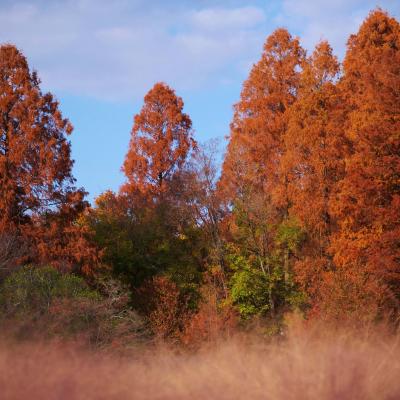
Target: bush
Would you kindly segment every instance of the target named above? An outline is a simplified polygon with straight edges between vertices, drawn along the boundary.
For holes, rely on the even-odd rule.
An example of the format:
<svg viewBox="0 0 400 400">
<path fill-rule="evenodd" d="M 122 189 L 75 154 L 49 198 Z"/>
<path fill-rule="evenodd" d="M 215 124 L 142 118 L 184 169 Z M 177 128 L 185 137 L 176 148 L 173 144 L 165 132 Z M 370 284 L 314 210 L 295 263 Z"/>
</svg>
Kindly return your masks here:
<svg viewBox="0 0 400 400">
<path fill-rule="evenodd" d="M 147 281 L 135 292 L 135 302 L 142 313 L 147 319 L 153 333 L 157 339 L 170 339 L 175 340 L 179 335 L 182 329 L 189 310 L 188 303 L 188 298 L 178 287 L 172 280 L 165 276 L 157 276 Z"/>
<path fill-rule="evenodd" d="M 43 267 L 25 266 L 6 278 L 0 289 L 0 309 L 7 315 L 42 314 L 48 311 L 54 299 L 59 299 L 64 298 L 71 299 L 75 298 L 98 299 L 99 295 L 88 287 L 83 279 L 77 276 L 70 274 L 63 274 L 51 267 Z"/>
<path fill-rule="evenodd" d="M 120 348 L 138 344 L 140 339 L 147 335 L 141 318 L 128 305 L 130 297 L 128 291 L 117 282 L 111 279 L 100 280 L 96 283 L 102 294 L 89 288 L 83 278 L 70 274 L 63 274 L 50 267 L 37 268 L 30 266 L 25 266 L 8 277 L 0 288 L 0 327 L 3 334 L 18 340 L 33 339 L 51 339 L 76 340 L 85 345 L 96 347 L 106 348 L 110 346 Z"/>
<path fill-rule="evenodd" d="M 229 302 L 221 300 L 217 288 L 209 282 L 201 288 L 201 300 L 197 312 L 193 314 L 188 318 L 181 336 L 182 342 L 189 347 L 194 348 L 199 348 L 206 343 L 209 344 L 214 344 L 218 341 L 225 341 L 236 332 L 238 325 L 237 314 Z"/>
</svg>

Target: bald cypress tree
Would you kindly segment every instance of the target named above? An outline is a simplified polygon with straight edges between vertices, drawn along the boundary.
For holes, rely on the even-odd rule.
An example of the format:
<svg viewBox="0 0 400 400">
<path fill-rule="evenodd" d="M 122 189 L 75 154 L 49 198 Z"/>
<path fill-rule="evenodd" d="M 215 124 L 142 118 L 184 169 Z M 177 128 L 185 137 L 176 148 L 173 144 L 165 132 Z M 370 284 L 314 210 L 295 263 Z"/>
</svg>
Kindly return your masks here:
<svg viewBox="0 0 400 400">
<path fill-rule="evenodd" d="M 84 199 L 85 192 L 75 187 L 75 180 L 72 174 L 72 165 L 70 144 L 67 138 L 73 129 L 69 121 L 62 117 L 58 103 L 50 93 L 42 93 L 39 79 L 36 72 L 30 70 L 26 58 L 14 45 L 1 45 L 0 50 L 0 232 L 3 237 L 16 236 L 30 249 L 26 253 L 30 262 L 56 262 L 60 264 L 82 264 L 83 258 L 90 252 L 81 235 L 80 228 L 73 223 L 87 205 Z"/>
<path fill-rule="evenodd" d="M 345 304 L 349 311 L 358 312 L 363 307 L 368 307 L 372 316 L 384 305 L 397 304 L 400 293 L 400 222 L 399 218 L 400 198 L 400 23 L 379 9 L 370 13 L 359 29 L 358 33 L 350 37 L 344 64 L 344 77 L 341 85 L 348 110 L 348 120 L 344 132 L 353 145 L 345 158 L 345 176 L 339 185 L 337 194 L 331 203 L 332 212 L 338 220 L 339 229 L 333 236 L 332 249 L 335 255 L 334 259 L 338 270 L 336 274 L 336 293 L 347 291 L 348 302 Z M 344 308 L 338 305 L 342 313 Z"/>
<path fill-rule="evenodd" d="M 343 101 L 336 82 L 339 77 L 339 64 L 328 43 L 324 41 L 317 45 L 312 55 L 308 58 L 301 75 L 297 101 L 290 110 L 288 128 L 284 138 L 285 150 L 280 169 L 288 176 L 288 196 L 290 200 L 290 213 L 301 225 L 307 236 L 302 247 L 301 255 L 295 264 L 296 277 L 309 296 L 314 307 L 321 303 L 321 289 L 324 284 L 324 274 L 333 268 L 329 247 L 330 238 L 334 224 L 334 220 L 329 209 L 329 203 L 336 184 L 343 178 L 344 168 L 343 158 L 348 145 L 343 133 L 344 114 L 342 105 Z"/>
<path fill-rule="evenodd" d="M 270 194 L 279 186 L 279 164 L 284 149 L 283 138 L 287 128 L 287 111 L 296 99 L 299 82 L 300 70 L 305 54 L 297 38 L 293 38 L 286 29 L 277 29 L 266 40 L 261 58 L 253 67 L 248 78 L 243 85 L 240 101 L 234 107 L 234 116 L 231 126 L 230 140 L 223 166 L 222 185 L 233 197 L 241 194 L 250 187 L 257 187 L 257 189 Z"/>
<path fill-rule="evenodd" d="M 128 179 L 125 189 L 130 190 L 137 190 L 142 193 L 156 195 L 166 190 L 170 181 L 187 160 L 192 150 L 196 148 L 196 143 L 193 137 L 192 123 L 190 117 L 183 112 L 183 102 L 170 87 L 163 83 L 158 83 L 146 94 L 141 112 L 134 116 L 134 121 L 129 148 L 123 166 L 123 170 Z"/>
</svg>

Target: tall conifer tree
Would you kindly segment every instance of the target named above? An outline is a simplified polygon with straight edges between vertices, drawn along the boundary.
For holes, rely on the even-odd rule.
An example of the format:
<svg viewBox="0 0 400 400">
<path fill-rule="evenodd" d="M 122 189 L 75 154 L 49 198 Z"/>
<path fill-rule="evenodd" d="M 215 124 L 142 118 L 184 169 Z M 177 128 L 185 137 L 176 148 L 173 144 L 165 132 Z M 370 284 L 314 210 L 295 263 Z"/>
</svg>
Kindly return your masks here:
<svg viewBox="0 0 400 400">
<path fill-rule="evenodd" d="M 125 188 L 131 190 L 137 190 L 145 194 L 160 194 L 165 190 L 176 172 L 185 164 L 192 150 L 197 147 L 193 137 L 192 124 L 189 116 L 183 112 L 183 102 L 181 98 L 176 96 L 175 92 L 165 84 L 157 82 L 144 98 L 144 104 L 139 114 L 134 117 L 134 124 L 128 152 L 122 169 L 129 180 Z"/>
<path fill-rule="evenodd" d="M 66 139 L 73 129 L 68 120 L 63 118 L 56 101 L 50 93 L 43 94 L 40 89 L 40 81 L 35 71 L 31 73 L 26 59 L 18 49 L 11 45 L 2 45 L 0 49 L 0 234 L 4 236 L 15 235 L 30 249 L 26 253 L 30 262 L 52 262 L 56 260 L 61 264 L 82 264 L 84 258 L 93 256 L 84 238 L 82 229 L 73 223 L 87 205 L 84 199 L 85 191 L 74 186 L 75 180 L 72 174 L 73 162 L 71 158 L 70 142 Z"/>
<path fill-rule="evenodd" d="M 358 33 L 350 37 L 344 64 L 344 78 L 341 85 L 347 103 L 349 115 L 345 133 L 353 146 L 345 160 L 346 166 L 345 176 L 340 184 L 337 196 L 331 201 L 331 208 L 339 223 L 339 229 L 333 238 L 332 249 L 335 255 L 335 263 L 338 268 L 338 279 L 342 284 L 339 288 L 345 287 L 351 301 L 347 303 L 351 311 L 357 311 L 365 304 L 373 314 L 382 303 L 382 298 L 397 303 L 400 292 L 400 213 L 400 24 L 379 9 L 372 12 L 361 26 Z"/>
<path fill-rule="evenodd" d="M 309 294 L 314 305 L 321 301 L 320 292 L 325 272 L 332 270 L 332 261 L 329 252 L 329 241 L 334 222 L 329 210 L 329 201 L 336 184 L 343 176 L 344 165 L 343 160 L 346 144 L 342 129 L 344 116 L 341 97 L 335 81 L 339 78 L 339 64 L 329 44 L 325 41 L 318 44 L 312 55 L 305 64 L 301 77 L 297 101 L 290 110 L 288 129 L 285 135 L 285 153 L 281 163 L 282 173 L 288 175 L 288 189 L 291 208 L 289 213 L 300 222 L 308 237 L 303 244 L 300 259 L 296 263 L 296 271 L 297 279 Z"/>
</svg>

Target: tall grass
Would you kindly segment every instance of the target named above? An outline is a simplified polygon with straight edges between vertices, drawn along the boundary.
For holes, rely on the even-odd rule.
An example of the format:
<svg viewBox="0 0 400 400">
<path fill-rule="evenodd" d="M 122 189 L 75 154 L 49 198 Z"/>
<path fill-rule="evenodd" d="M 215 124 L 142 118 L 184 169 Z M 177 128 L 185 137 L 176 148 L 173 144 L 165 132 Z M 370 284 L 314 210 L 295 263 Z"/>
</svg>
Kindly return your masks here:
<svg viewBox="0 0 400 400">
<path fill-rule="evenodd" d="M 0 349 L 0 398 L 5 399 L 43 400 L 50 399 L 64 400 L 87 399 L 161 399 L 165 400 L 192 399 L 275 399 L 279 400 L 366 399 L 400 399 L 400 345 L 399 336 L 365 331 L 361 334 L 356 331 L 316 329 L 293 329 L 287 338 L 268 344 L 262 341 L 249 338 L 236 338 L 224 343 L 218 343 L 196 352 L 178 352 L 160 347 L 141 351 L 128 357 L 117 357 L 110 354 L 88 352 L 73 346 L 36 344 L 2 345 Z"/>
</svg>

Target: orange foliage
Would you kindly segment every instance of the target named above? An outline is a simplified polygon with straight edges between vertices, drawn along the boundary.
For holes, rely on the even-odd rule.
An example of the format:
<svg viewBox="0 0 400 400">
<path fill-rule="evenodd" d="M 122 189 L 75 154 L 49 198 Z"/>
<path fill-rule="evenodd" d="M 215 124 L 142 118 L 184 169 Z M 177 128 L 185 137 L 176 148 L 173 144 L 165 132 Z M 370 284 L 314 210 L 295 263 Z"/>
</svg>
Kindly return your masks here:
<svg viewBox="0 0 400 400">
<path fill-rule="evenodd" d="M 39 86 L 40 82 L 36 72 L 31 72 L 24 56 L 13 45 L 2 45 L 0 49 L 0 91 L 2 95 L 0 99 L 0 183 L 0 234 L 11 233 L 20 237 L 29 248 L 22 258 L 26 261 L 42 263 L 53 262 L 67 266 L 83 266 L 88 268 L 91 261 L 95 260 L 96 254 L 85 241 L 85 230 L 74 222 L 84 210 L 87 204 L 83 199 L 85 192 L 74 187 L 75 180 L 72 175 L 73 162 L 70 157 L 70 144 L 67 139 L 73 128 L 67 119 L 63 118 L 58 108 L 58 103 L 50 93 L 43 94 Z"/>
<path fill-rule="evenodd" d="M 287 128 L 287 110 L 295 100 L 299 83 L 299 69 L 304 59 L 304 51 L 300 46 L 298 39 L 294 38 L 284 29 L 277 29 L 266 41 L 261 59 L 252 69 L 249 77 L 243 86 L 240 100 L 235 106 L 234 118 L 231 127 L 231 136 L 223 166 L 222 186 L 230 195 L 243 193 L 252 188 L 259 188 L 268 193 L 277 189 L 279 179 L 279 161 L 283 152 L 283 136 Z"/>
<path fill-rule="evenodd" d="M 147 94 L 144 99 L 144 105 L 139 113 L 135 117 L 129 149 L 123 166 L 123 170 L 129 180 L 125 188 L 131 191 L 139 190 L 145 194 L 150 193 L 154 194 L 161 193 L 179 168 L 183 165 L 191 151 L 196 148 L 196 143 L 193 137 L 192 124 L 189 116 L 183 112 L 183 102 L 181 98 L 176 96 L 174 91 L 164 83 L 157 83 Z"/>
<path fill-rule="evenodd" d="M 291 216 L 300 223 L 307 235 L 294 262 L 296 278 L 308 295 L 314 313 L 322 312 L 335 318 L 366 313 L 365 318 L 370 319 L 390 308 L 398 308 L 400 244 L 400 173 L 400 24 L 379 9 L 372 12 L 362 25 L 358 33 L 350 37 L 342 77 L 338 62 L 327 42 L 321 42 L 307 60 L 297 40 L 292 38 L 286 30 L 278 29 L 267 39 L 261 59 L 253 68 L 243 87 L 240 103 L 236 104 L 229 145 L 223 167 L 221 186 L 228 202 L 236 205 L 241 198 L 247 206 L 256 197 L 273 210 L 267 223 L 279 223 Z M 290 253 L 286 249 L 285 272 Z"/>
<path fill-rule="evenodd" d="M 344 165 L 343 158 L 347 143 L 342 132 L 343 117 L 342 100 L 335 81 L 338 77 L 339 69 L 338 61 L 332 54 L 331 48 L 327 42 L 320 42 L 305 65 L 301 77 L 297 100 L 289 112 L 289 126 L 284 138 L 286 151 L 282 159 L 281 166 L 282 174 L 288 175 L 288 190 L 291 207 L 290 212 L 302 225 L 307 233 L 307 240 L 303 245 L 301 259 L 295 263 L 297 279 L 309 294 L 314 302 L 320 300 L 319 293 L 323 284 L 324 271 L 332 269 L 332 260 L 328 252 L 329 240 L 335 222 L 329 212 L 329 200 L 336 184 L 343 176 Z"/>
<path fill-rule="evenodd" d="M 195 347 L 203 345 L 206 343 L 214 343 L 220 340 L 225 340 L 232 336 L 236 329 L 238 324 L 238 319 L 236 313 L 230 305 L 220 304 L 218 291 L 212 284 L 208 284 L 201 289 L 202 299 L 200 303 L 198 311 L 188 319 L 181 336 L 183 343 L 191 347 Z"/>
<path fill-rule="evenodd" d="M 327 42 L 321 42 L 317 47 L 307 63 L 301 76 L 301 86 L 296 104 L 291 108 L 289 127 L 284 139 L 286 150 L 281 166 L 282 170 L 289 174 L 289 187 L 291 206 L 291 212 L 315 235 L 326 240 L 331 218 L 328 209 L 328 202 L 334 183 L 340 179 L 342 168 L 343 144 L 341 140 L 341 133 L 337 125 L 341 100 L 334 82 L 339 70 L 338 62 L 331 52 L 331 48 Z M 324 247 L 321 242 L 317 249 Z"/>
<path fill-rule="evenodd" d="M 295 287 L 288 278 L 293 264 L 297 282 L 308 295 L 313 313 L 334 319 L 357 318 L 368 321 L 388 310 L 399 309 L 400 262 L 400 23 L 378 8 L 370 14 L 356 34 L 350 37 L 341 75 L 341 68 L 328 43 L 323 40 L 308 59 L 297 38 L 279 28 L 267 38 L 260 61 L 254 65 L 242 89 L 240 100 L 235 106 L 230 138 L 218 189 L 216 183 L 217 169 L 212 163 L 212 157 L 198 152 L 189 116 L 183 112 L 183 101 L 165 83 L 156 83 L 145 97 L 142 109 L 134 118 L 129 149 L 123 167 L 127 182 L 116 196 L 108 191 L 98 198 L 98 210 L 89 216 L 104 223 L 98 233 L 105 243 L 120 244 L 122 239 L 108 228 L 114 221 L 117 228 L 136 211 L 160 207 L 153 220 L 144 218 L 140 226 L 168 226 L 165 236 L 184 238 L 184 229 L 201 231 L 208 240 L 208 254 L 221 267 L 224 296 L 228 298 L 226 250 L 235 239 L 250 257 L 258 256 L 262 271 L 266 261 L 284 269 L 285 291 Z M 98 256 L 86 239 L 90 233 L 82 217 L 87 207 L 83 190 L 75 187 L 68 135 L 73 131 L 69 121 L 63 118 L 52 95 L 42 93 L 36 73 L 30 71 L 25 57 L 12 45 L 2 45 L 0 51 L 0 269 L 21 262 L 53 263 L 61 268 L 89 268 Z M 145 307 L 153 331 L 160 337 L 178 337 L 188 316 L 187 301 L 172 280 L 158 276 L 143 286 L 139 292 L 148 303 Z M 216 294 L 210 293 L 186 327 L 184 335 L 189 342 L 221 335 L 234 317 L 218 307 Z M 134 240 L 135 228 L 123 230 L 128 247 Z M 190 169 L 187 162 L 192 152 L 198 153 Z M 290 301 L 290 295 L 284 292 L 282 302 Z"/>
<path fill-rule="evenodd" d="M 136 291 L 137 303 L 141 309 L 147 315 L 150 326 L 157 339 L 176 339 L 179 335 L 181 328 L 181 323 L 185 320 L 187 312 L 187 303 L 185 298 L 181 294 L 179 289 L 175 283 L 165 276 L 156 276 L 146 282 Z"/>
<path fill-rule="evenodd" d="M 332 211 L 338 220 L 340 230 L 333 236 L 332 249 L 336 266 L 366 282 L 374 281 L 381 291 L 375 291 L 375 300 L 378 304 L 380 298 L 387 297 L 393 302 L 399 293 L 400 227 L 399 211 L 400 207 L 400 38 L 400 24 L 381 10 L 376 10 L 365 20 L 357 34 L 350 37 L 344 64 L 344 78 L 341 84 L 349 114 L 345 132 L 353 145 L 345 160 L 346 167 L 344 179 L 340 182 L 337 195 L 331 202 Z"/>
</svg>

